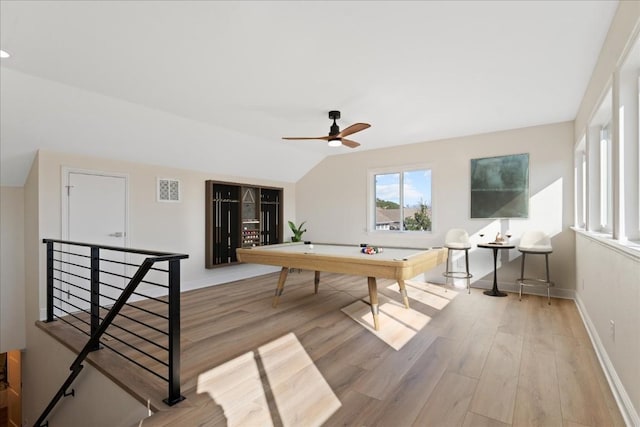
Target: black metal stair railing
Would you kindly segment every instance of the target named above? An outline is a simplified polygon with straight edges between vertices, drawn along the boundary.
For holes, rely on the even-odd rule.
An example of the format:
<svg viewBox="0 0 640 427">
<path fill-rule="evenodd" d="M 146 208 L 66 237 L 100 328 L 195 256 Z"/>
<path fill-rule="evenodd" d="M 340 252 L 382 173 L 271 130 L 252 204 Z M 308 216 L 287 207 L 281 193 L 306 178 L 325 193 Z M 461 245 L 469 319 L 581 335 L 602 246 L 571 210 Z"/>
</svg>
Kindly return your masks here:
<svg viewBox="0 0 640 427">
<path fill-rule="evenodd" d="M 90 352 L 106 347 L 155 376 L 168 383 L 168 397 L 162 401 L 171 406 L 185 399 L 180 393 L 180 261 L 189 255 L 133 249 L 51 239 L 43 239 L 47 252 L 47 322 L 61 320 L 90 337 L 70 367 L 71 373 L 35 423 L 36 427 L 47 426 L 46 419 L 60 399 L 74 393 L 68 389 L 84 367 L 82 363 Z M 130 276 L 126 271 L 135 269 L 135 273 Z M 167 295 L 158 296 L 157 288 Z M 130 258 L 142 258 L 139 264 Z M 143 321 L 138 313 L 148 320 Z"/>
</svg>

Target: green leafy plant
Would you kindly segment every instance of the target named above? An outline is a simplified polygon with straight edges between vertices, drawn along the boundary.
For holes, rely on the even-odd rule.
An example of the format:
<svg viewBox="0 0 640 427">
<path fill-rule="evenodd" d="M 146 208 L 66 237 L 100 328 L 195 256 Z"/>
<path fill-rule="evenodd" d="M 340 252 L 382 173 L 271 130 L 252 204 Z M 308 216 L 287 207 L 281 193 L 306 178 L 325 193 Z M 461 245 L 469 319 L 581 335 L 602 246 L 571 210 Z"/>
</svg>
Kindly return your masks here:
<svg viewBox="0 0 640 427">
<path fill-rule="evenodd" d="M 420 203 L 419 208 L 414 214 L 413 217 L 406 217 L 404 222 L 404 226 L 406 230 L 411 230 L 430 231 L 432 224 L 431 215 L 431 211 L 430 207 L 423 203 Z"/>
<path fill-rule="evenodd" d="M 306 229 L 302 229 L 302 228 L 306 221 L 303 221 L 300 225 L 296 227 L 296 226 L 292 221 L 288 221 L 289 226 L 294 235 L 291 237 L 292 242 L 299 242 L 303 239 L 301 239 L 303 233 L 307 231 Z"/>
</svg>

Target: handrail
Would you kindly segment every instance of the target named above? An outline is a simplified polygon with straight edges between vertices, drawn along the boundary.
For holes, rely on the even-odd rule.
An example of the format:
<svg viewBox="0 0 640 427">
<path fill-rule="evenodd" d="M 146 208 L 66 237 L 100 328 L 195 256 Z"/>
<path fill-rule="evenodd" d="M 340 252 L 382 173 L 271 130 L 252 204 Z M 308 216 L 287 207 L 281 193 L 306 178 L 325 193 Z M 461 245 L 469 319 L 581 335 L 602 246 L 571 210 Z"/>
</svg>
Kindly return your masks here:
<svg viewBox="0 0 640 427">
<path fill-rule="evenodd" d="M 166 252 L 121 247 L 104 245 L 94 244 L 83 242 L 78 242 L 55 239 L 49 239 L 45 238 L 42 243 L 58 243 L 76 246 L 91 247 L 102 249 L 118 251 L 119 252 L 133 253 L 145 255 L 152 255 L 159 258 L 155 261 L 162 261 L 170 259 L 185 259 L 190 256 L 186 254 L 182 254 Z"/>
<path fill-rule="evenodd" d="M 84 367 L 82 363 L 91 351 L 97 350 L 102 336 L 155 263 L 168 261 L 169 267 L 167 271 L 169 286 L 168 331 L 169 343 L 168 347 L 169 361 L 168 365 L 169 373 L 167 378 L 169 391 L 169 397 L 163 401 L 171 406 L 185 399 L 180 392 L 180 260 L 188 258 L 188 255 L 117 247 L 52 239 L 42 239 L 47 246 L 47 321 L 54 321 L 53 305 L 53 247 L 54 243 L 77 246 L 89 247 L 91 251 L 91 336 L 70 367 L 71 373 L 35 423 L 36 427 L 47 426 L 46 418 L 62 397 L 69 396 L 68 389 Z M 99 286 L 100 282 L 99 249 L 153 256 L 145 259 L 101 322 L 99 315 Z"/>
</svg>

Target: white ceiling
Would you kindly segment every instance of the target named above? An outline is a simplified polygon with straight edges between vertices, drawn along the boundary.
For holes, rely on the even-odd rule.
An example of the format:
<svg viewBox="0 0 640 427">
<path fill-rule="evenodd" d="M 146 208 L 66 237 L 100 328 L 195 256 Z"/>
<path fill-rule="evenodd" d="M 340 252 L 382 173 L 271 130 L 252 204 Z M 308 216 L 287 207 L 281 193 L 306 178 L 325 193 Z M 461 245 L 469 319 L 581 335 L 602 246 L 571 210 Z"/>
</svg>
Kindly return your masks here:
<svg viewBox="0 0 640 427">
<path fill-rule="evenodd" d="M 157 1 L 0 1 L 0 47 L 13 55 L 1 61 L 1 184 L 22 186 L 35 151 L 40 148 L 160 164 L 229 175 L 295 182 L 327 155 L 353 152 L 348 147 L 330 148 L 320 141 L 285 142 L 281 136 L 326 136 L 331 123 L 326 114 L 331 109 L 342 110 L 341 128 L 356 122 L 369 122 L 373 127 L 350 137 L 362 144 L 358 151 L 574 119 L 617 5 L 617 1 L 408 1 L 259 1 L 255 2 Z"/>
</svg>

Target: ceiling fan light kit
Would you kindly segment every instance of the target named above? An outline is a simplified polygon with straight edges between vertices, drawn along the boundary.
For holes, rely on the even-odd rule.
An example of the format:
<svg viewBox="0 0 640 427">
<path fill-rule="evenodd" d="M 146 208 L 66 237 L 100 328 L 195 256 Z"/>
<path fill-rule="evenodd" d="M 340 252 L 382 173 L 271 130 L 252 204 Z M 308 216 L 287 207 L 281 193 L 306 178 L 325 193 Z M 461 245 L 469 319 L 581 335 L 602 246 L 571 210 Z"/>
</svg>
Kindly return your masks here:
<svg viewBox="0 0 640 427">
<path fill-rule="evenodd" d="M 328 141 L 328 145 L 331 147 L 338 147 L 342 145 L 352 148 L 357 148 L 360 144 L 354 141 L 346 139 L 344 137 L 371 127 L 366 123 L 357 123 L 352 125 L 341 131 L 336 122 L 341 116 L 340 111 L 334 110 L 328 112 L 329 118 L 333 120 L 328 136 L 312 137 L 282 137 L 286 140 L 321 140 Z"/>
</svg>

